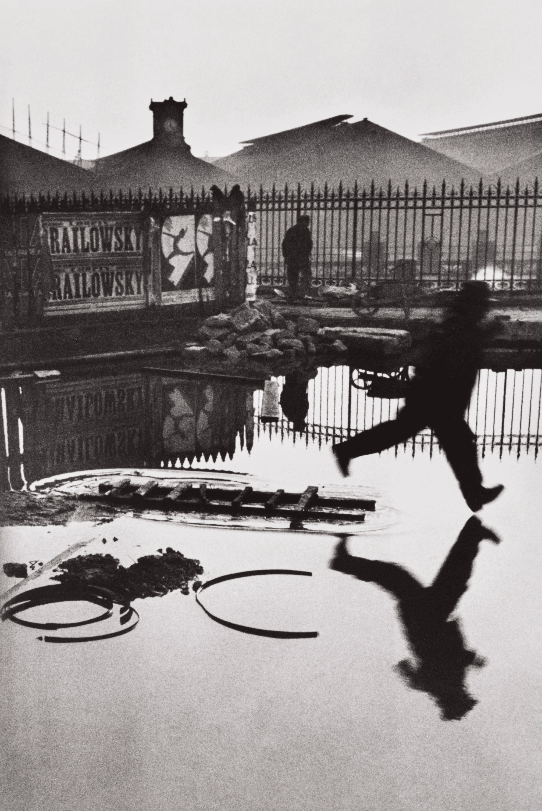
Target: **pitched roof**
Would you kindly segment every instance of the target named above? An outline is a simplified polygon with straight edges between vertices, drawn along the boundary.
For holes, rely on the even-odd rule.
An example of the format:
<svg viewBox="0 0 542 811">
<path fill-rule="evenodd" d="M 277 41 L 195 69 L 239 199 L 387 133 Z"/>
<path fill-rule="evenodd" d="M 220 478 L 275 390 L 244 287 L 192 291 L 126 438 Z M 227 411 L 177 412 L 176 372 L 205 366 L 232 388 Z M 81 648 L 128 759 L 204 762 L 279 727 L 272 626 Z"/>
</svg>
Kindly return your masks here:
<svg viewBox="0 0 542 811">
<path fill-rule="evenodd" d="M 0 195 L 11 193 L 27 194 L 40 192 L 70 192 L 91 189 L 93 176 L 87 171 L 63 160 L 51 156 L 41 151 L 4 136 L 0 134 Z"/>
<path fill-rule="evenodd" d="M 425 179 L 431 184 L 440 184 L 444 179 L 457 185 L 463 178 L 468 182 L 477 182 L 480 176 L 477 172 L 423 145 L 397 134 L 366 119 L 353 123 L 344 123 L 349 116 L 338 116 L 304 127 L 279 133 L 252 141 L 249 146 L 218 161 L 217 165 L 235 175 L 240 182 L 267 187 L 301 183 L 305 188 L 313 182 L 317 185 L 342 183 L 349 186 L 356 182 L 363 187 L 369 186 L 373 180 L 377 186 L 385 186 L 390 179 L 393 185 L 403 185 L 407 180 L 413 185 L 422 185 Z"/>
<path fill-rule="evenodd" d="M 195 157 L 186 145 L 166 144 L 152 140 L 96 161 L 94 184 L 95 188 L 120 188 L 165 189 L 182 187 L 186 190 L 203 186 L 207 188 L 212 184 L 223 185 L 231 185 L 232 177 L 215 165 Z"/>
<path fill-rule="evenodd" d="M 457 159 L 487 175 L 492 175 L 513 164 L 521 163 L 542 150 L 542 113 L 530 116 L 426 134 L 422 138 L 422 143 L 450 157 Z"/>
<path fill-rule="evenodd" d="M 521 188 L 528 186 L 532 188 L 536 178 L 542 180 L 542 150 L 525 159 L 509 166 L 505 167 L 494 174 L 492 178 L 495 181 L 500 179 L 502 184 L 506 186 L 514 186 L 519 178 Z"/>
</svg>

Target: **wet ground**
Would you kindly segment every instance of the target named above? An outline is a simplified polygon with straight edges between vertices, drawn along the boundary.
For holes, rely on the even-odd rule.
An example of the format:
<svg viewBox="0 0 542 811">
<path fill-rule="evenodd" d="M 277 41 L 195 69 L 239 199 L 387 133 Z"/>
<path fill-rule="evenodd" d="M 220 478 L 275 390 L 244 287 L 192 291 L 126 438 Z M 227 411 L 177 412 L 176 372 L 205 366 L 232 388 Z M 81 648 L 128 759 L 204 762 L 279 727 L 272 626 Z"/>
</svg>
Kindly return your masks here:
<svg viewBox="0 0 542 811">
<path fill-rule="evenodd" d="M 461 597 L 455 614 L 461 626 L 425 622 L 432 610 L 413 612 L 381 586 L 328 567 L 340 538 L 331 534 L 196 525 L 120 514 L 102 525 L 76 521 L 66 525 L 3 528 L 1 561 L 49 562 L 71 546 L 71 555 L 112 554 L 125 567 L 168 546 L 203 564 L 202 581 L 242 570 L 283 568 L 311 572 L 312 576 L 254 577 L 220 583 L 200 595 L 210 613 L 239 625 L 287 631 L 318 631 L 316 638 L 276 639 L 242 633 L 212 621 L 196 603 L 194 591 L 133 600 L 141 619 L 133 632 L 104 641 L 68 645 L 37 642 L 39 631 L 5 622 L 0 625 L 3 681 L 0 701 L 4 732 L 4 804 L 11 811 L 178 809 L 355 809 L 535 811 L 541 804 L 542 595 L 539 585 L 542 557 L 540 539 L 542 470 L 537 457 L 540 416 L 537 397 L 540 372 L 528 370 L 504 377 L 483 375 L 475 415 L 478 433 L 486 438 L 482 468 L 487 483 L 504 482 L 506 491 L 479 515 L 501 541 L 473 539 L 454 547 L 470 516 L 445 461 L 430 439 L 352 463 L 352 483 L 377 500 L 377 515 L 346 542 L 351 555 L 400 565 L 425 586 L 431 583 L 453 546 L 456 556 L 447 569 L 445 594 Z M 244 420 L 232 453 L 212 456 L 213 421 L 196 414 L 201 446 L 190 452 L 181 431 L 160 430 L 162 470 L 175 463 L 256 474 L 292 487 L 342 483 L 329 452 L 328 438 L 352 425 L 384 419 L 398 402 L 372 399 L 351 390 L 339 369 L 322 373 L 309 386 L 308 434 L 294 434 L 282 422 L 275 428 Z M 413 658 L 413 647 L 429 661 L 434 652 L 450 664 L 447 672 L 416 680 L 400 662 Z M 65 604 L 31 609 L 33 619 L 44 621 L 98 613 L 95 607 Z M 54 476 L 60 437 L 43 444 L 37 462 L 25 445 L 26 464 Z M 455 667 L 457 648 L 478 653 L 476 662 Z M 160 402 L 180 408 L 174 386 Z M 0 594 L 17 581 L 0 573 Z M 444 720 L 451 705 L 460 719 Z M 254 393 L 256 418 L 262 394 Z M 202 413 L 211 414 L 208 396 Z M 43 574 L 27 585 L 41 585 Z"/>
</svg>

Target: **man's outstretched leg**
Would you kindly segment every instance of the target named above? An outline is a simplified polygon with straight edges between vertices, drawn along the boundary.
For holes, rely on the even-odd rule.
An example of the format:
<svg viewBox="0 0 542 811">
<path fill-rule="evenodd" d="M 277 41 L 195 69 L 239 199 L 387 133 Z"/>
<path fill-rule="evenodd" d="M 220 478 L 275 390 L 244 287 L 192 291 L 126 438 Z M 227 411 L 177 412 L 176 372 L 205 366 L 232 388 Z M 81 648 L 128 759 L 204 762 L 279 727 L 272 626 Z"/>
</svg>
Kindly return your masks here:
<svg viewBox="0 0 542 811">
<path fill-rule="evenodd" d="M 382 423 L 356 435 L 350 439 L 332 446 L 332 451 L 338 466 L 343 476 L 349 476 L 349 464 L 352 459 L 362 456 L 380 452 L 408 440 L 426 426 L 425 418 L 415 409 L 405 407 L 399 411 L 396 419 Z"/>
<path fill-rule="evenodd" d="M 453 417 L 445 420 L 432 420 L 430 424 L 436 435 L 457 480 L 468 507 L 474 512 L 478 511 L 485 505 L 496 499 L 504 489 L 502 484 L 488 489 L 482 485 L 482 475 L 480 471 L 475 436 L 463 417 Z"/>
</svg>

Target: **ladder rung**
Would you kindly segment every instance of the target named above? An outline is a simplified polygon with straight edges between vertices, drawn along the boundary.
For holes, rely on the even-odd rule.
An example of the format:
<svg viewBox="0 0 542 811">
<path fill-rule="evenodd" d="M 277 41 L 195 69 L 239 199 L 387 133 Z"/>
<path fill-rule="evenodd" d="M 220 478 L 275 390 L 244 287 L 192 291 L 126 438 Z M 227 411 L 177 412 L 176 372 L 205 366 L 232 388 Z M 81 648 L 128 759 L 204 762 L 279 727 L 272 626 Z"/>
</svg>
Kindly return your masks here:
<svg viewBox="0 0 542 811">
<path fill-rule="evenodd" d="M 277 489 L 265 503 L 265 509 L 267 510 L 274 509 L 278 503 L 281 497 L 284 493 L 284 489 Z"/>
<path fill-rule="evenodd" d="M 253 488 L 251 486 L 247 486 L 239 493 L 235 497 L 231 502 L 232 509 L 236 509 L 240 507 L 245 499 L 253 492 Z"/>
<path fill-rule="evenodd" d="M 318 487 L 312 486 L 308 486 L 301 496 L 297 504 L 292 508 L 296 512 L 302 512 L 308 510 L 313 503 L 316 499 L 318 491 Z"/>
</svg>

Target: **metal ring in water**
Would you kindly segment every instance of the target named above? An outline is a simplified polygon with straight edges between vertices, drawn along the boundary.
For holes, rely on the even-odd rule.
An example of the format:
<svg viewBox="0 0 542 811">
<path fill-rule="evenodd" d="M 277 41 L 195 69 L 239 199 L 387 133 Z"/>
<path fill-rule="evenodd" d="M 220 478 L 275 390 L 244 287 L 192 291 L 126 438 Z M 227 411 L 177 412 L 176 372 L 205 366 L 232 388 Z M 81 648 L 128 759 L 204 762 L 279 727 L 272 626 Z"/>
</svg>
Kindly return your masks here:
<svg viewBox="0 0 542 811">
<path fill-rule="evenodd" d="M 45 630 L 56 630 L 67 628 L 78 627 L 95 623 L 108 619 L 112 616 L 115 603 L 120 606 L 120 624 L 124 626 L 135 616 L 135 622 L 116 631 L 106 634 L 81 637 L 51 636 L 38 637 L 41 641 L 61 643 L 93 641 L 115 637 L 131 631 L 137 624 L 139 620 L 139 613 L 128 604 L 120 604 L 110 590 L 95 586 L 86 586 L 80 587 L 60 585 L 48 585 L 28 590 L 8 600 L 1 608 L 0 615 L 2 621 L 8 619 L 17 624 L 27 627 Z M 73 622 L 55 622 L 43 623 L 20 619 L 17 614 L 35 607 L 62 602 L 75 602 L 84 601 L 103 607 L 104 611 L 100 614 L 89 619 Z"/>
<path fill-rule="evenodd" d="M 249 634 L 267 637 L 284 639 L 305 638 L 314 638 L 318 636 L 318 632 L 279 631 L 257 628 L 236 623 L 225 620 L 211 613 L 202 603 L 199 598 L 201 592 L 213 585 L 230 580 L 254 576 L 267 575 L 281 575 L 312 576 L 312 572 L 284 569 L 267 569 L 265 570 L 256 570 L 244 571 L 218 577 L 208 581 L 196 592 L 196 601 L 207 615 L 216 622 L 234 630 Z"/>
</svg>

